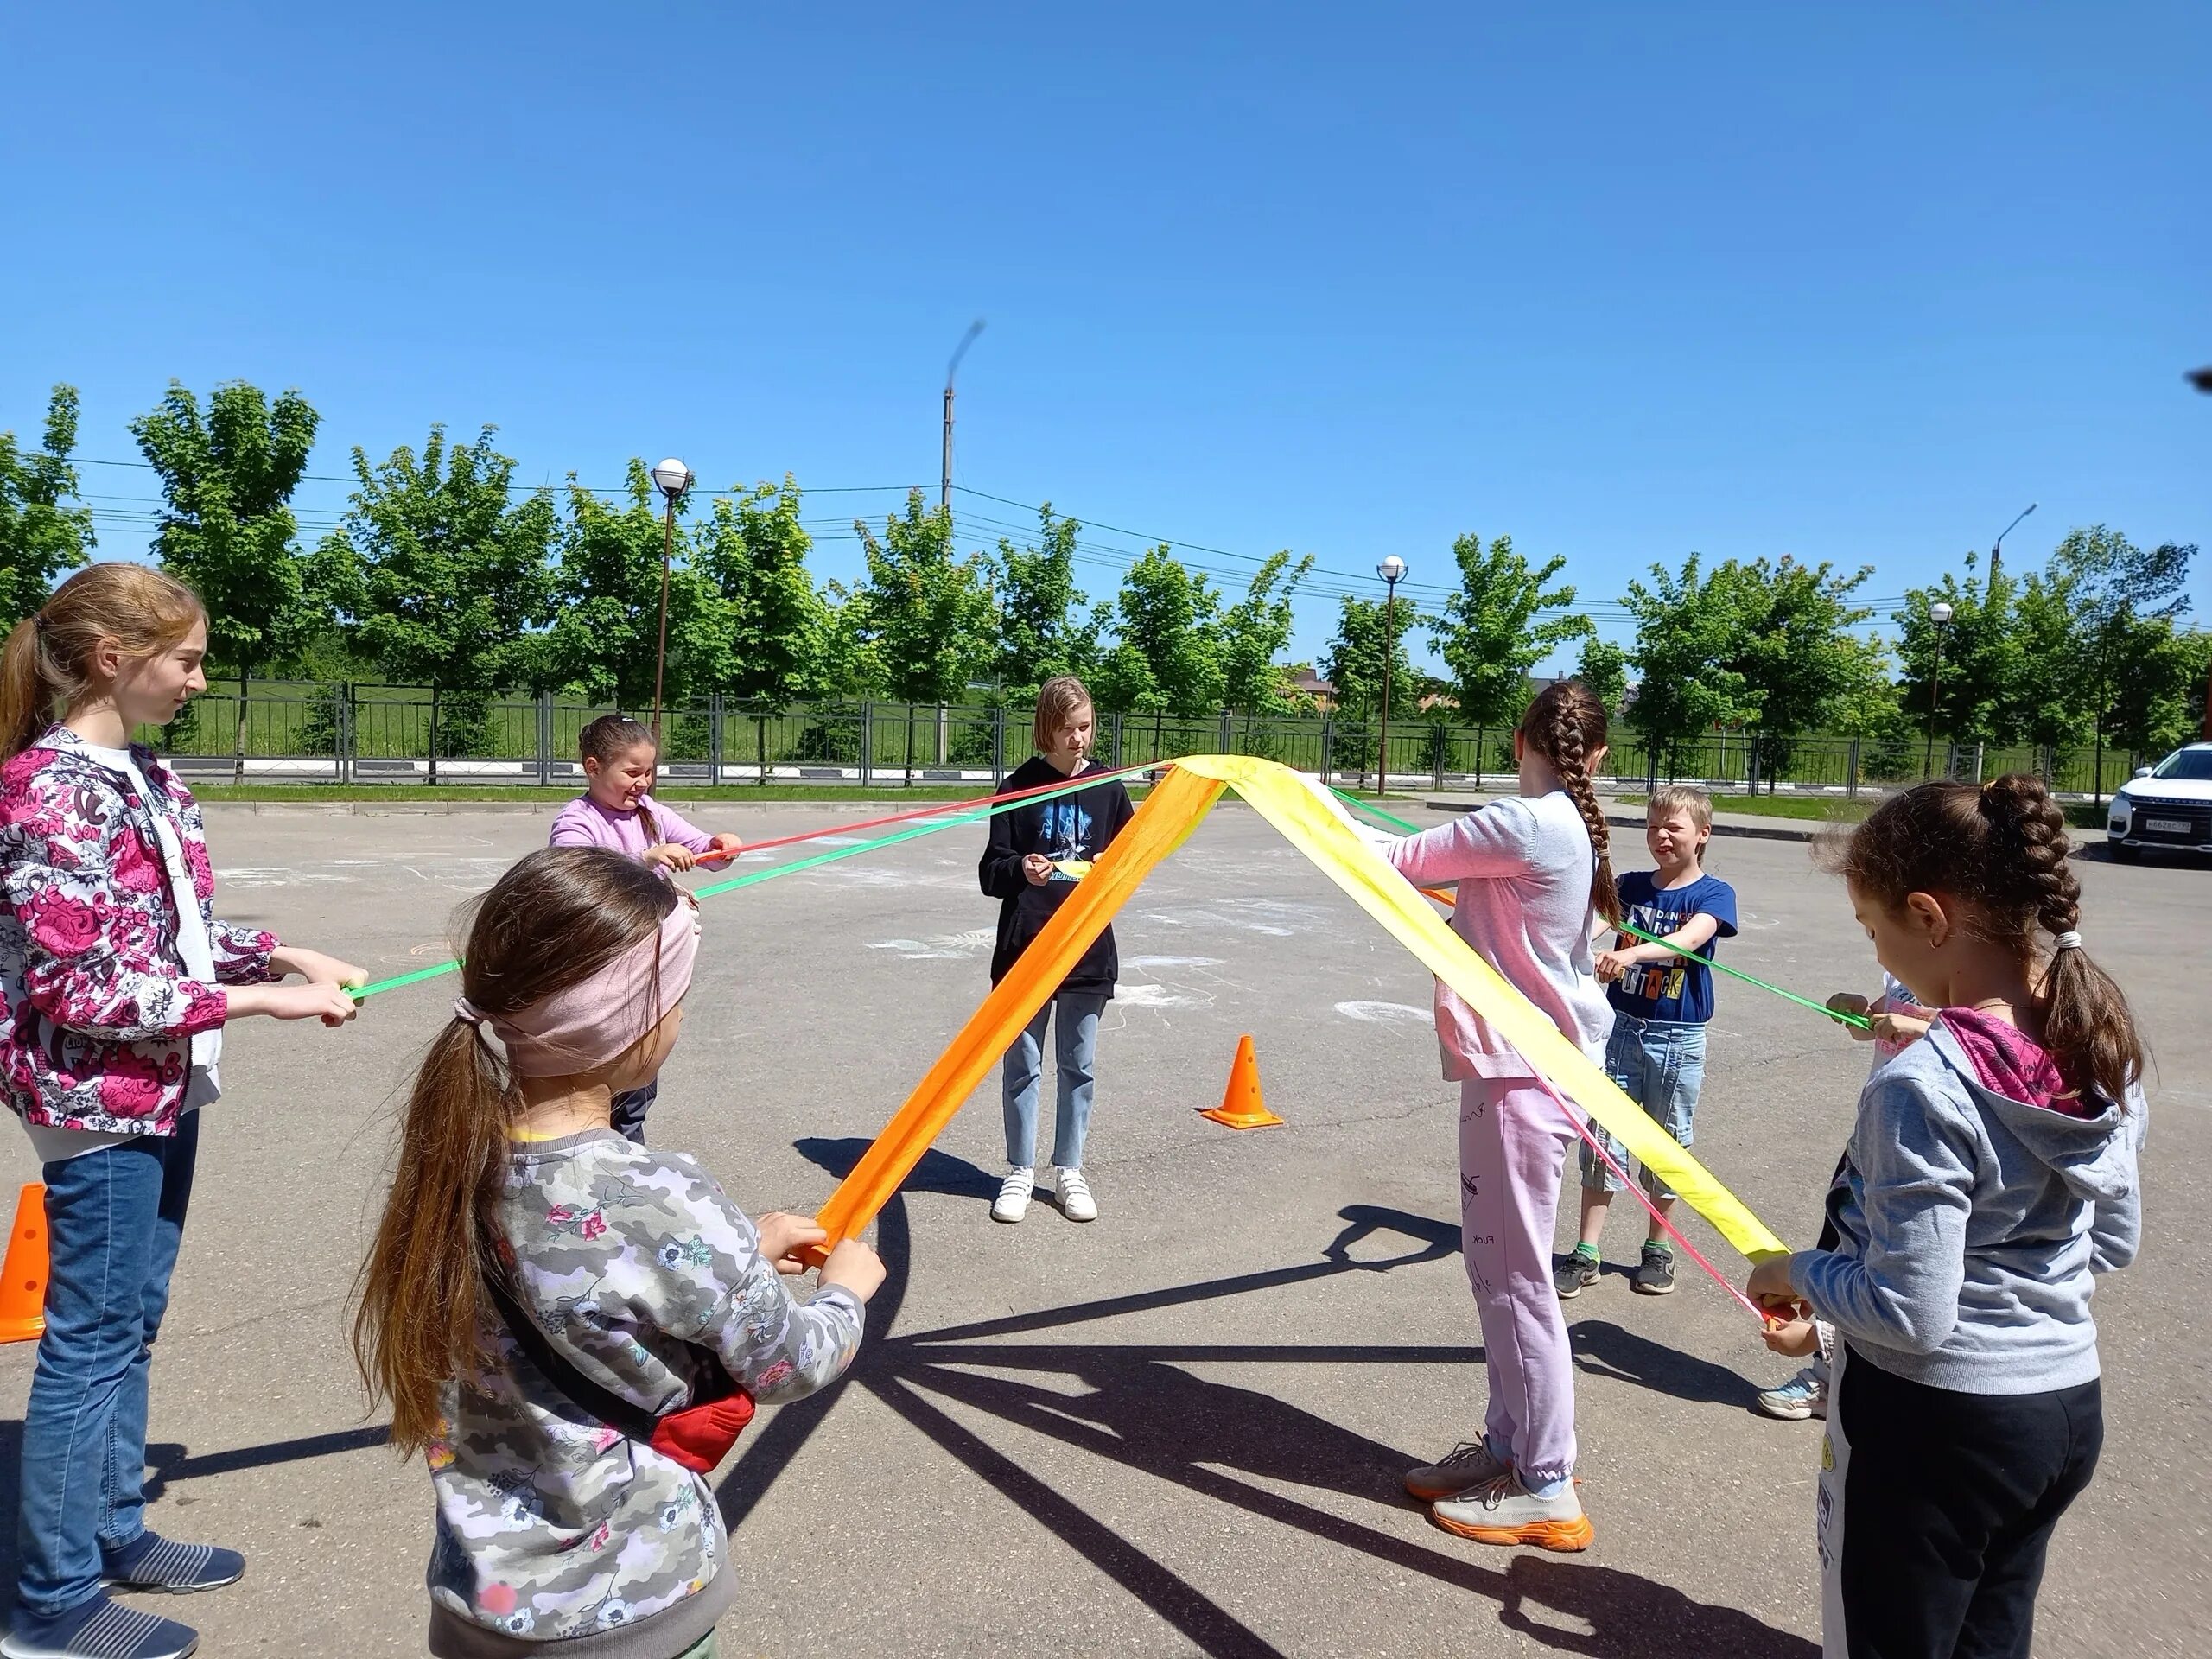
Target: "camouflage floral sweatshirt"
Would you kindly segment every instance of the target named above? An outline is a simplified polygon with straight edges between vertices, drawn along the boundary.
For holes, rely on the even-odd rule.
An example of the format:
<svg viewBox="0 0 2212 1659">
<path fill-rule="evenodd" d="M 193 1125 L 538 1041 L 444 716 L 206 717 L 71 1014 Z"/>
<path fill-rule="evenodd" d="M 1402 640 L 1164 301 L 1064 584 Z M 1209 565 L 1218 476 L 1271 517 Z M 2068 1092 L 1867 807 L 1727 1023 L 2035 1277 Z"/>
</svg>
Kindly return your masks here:
<svg viewBox="0 0 2212 1659">
<path fill-rule="evenodd" d="M 582 1659 L 645 1659 L 679 1653 L 707 1635 L 736 1593 L 719 1510 L 707 1479 L 590 1417 L 543 1378 L 488 1308 L 481 1340 L 491 1363 L 448 1387 L 445 1433 L 428 1453 L 436 1503 L 429 1650 L 442 1659 L 557 1653 Z M 863 1310 L 849 1291 L 831 1287 L 801 1302 L 760 1252 L 756 1228 L 690 1157 L 639 1147 L 607 1129 L 513 1147 L 502 1196 L 500 1249 L 521 1300 L 554 1346 L 589 1378 L 658 1415 L 691 1402 L 695 1383 L 722 1367 L 762 1403 L 800 1398 L 839 1377 L 858 1351 Z"/>
</svg>

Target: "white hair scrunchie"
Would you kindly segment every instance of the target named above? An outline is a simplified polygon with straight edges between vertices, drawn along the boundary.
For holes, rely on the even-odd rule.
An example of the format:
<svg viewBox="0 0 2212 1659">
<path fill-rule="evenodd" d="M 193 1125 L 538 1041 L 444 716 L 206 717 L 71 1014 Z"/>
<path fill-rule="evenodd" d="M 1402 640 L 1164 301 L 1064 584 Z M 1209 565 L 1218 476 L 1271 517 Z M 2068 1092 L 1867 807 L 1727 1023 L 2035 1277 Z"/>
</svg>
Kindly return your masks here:
<svg viewBox="0 0 2212 1659">
<path fill-rule="evenodd" d="M 2081 934 L 2076 931 L 2070 930 L 2056 934 L 2053 947 L 2054 952 L 2062 952 L 2070 950 L 2079 950 L 2083 948 L 2083 942 Z"/>
</svg>

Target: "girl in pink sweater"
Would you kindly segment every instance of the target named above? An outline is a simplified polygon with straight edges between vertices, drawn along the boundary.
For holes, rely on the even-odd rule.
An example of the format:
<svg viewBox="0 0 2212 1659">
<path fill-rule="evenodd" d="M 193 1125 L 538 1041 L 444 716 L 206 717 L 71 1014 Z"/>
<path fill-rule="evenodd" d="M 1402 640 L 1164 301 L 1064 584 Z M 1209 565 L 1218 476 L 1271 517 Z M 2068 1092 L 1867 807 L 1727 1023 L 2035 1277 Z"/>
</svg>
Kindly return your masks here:
<svg viewBox="0 0 2212 1659">
<path fill-rule="evenodd" d="M 1405 1486 L 1446 1529 L 1482 1542 L 1580 1551 L 1593 1535 L 1575 1492 L 1573 1370 L 1566 1327 L 1551 1279 L 1555 1208 L 1573 1124 L 1536 1080 L 1533 1067 L 1447 988 L 1438 985 L 1437 1019 L 1446 1077 L 1461 1083 L 1460 1149 L 1464 1255 L 1482 1326 L 1489 1394 L 1484 1435 L 1406 1475 Z M 1590 779 L 1607 753 L 1605 706 L 1579 680 L 1552 684 L 1533 702 L 1514 737 L 1521 793 L 1495 801 L 1452 823 L 1389 844 L 1382 855 L 1415 885 L 1457 882 L 1453 930 L 1600 1064 L 1612 1015 L 1595 975 L 1591 938 L 1597 915 L 1618 920 L 1606 825 Z"/>
<path fill-rule="evenodd" d="M 601 716 L 584 727 L 579 735 L 580 761 L 587 779 L 587 792 L 564 807 L 555 819 L 549 835 L 550 846 L 598 846 L 640 860 L 666 881 L 674 871 L 689 871 L 702 861 L 721 862 L 734 855 L 743 843 L 735 834 L 707 835 L 649 794 L 658 769 L 658 747 L 650 729 L 627 716 L 617 714 Z M 615 1097 L 612 1126 L 632 1142 L 642 1145 L 645 1118 L 658 1095 L 658 1079 L 652 1079 Z"/>
</svg>

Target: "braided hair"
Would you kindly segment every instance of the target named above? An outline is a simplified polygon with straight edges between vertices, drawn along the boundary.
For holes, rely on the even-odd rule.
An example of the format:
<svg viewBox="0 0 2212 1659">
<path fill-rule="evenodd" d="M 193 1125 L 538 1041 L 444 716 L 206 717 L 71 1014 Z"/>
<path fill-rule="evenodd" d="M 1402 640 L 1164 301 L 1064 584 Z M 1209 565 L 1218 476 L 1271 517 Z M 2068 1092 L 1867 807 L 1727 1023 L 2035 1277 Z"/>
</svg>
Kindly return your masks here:
<svg viewBox="0 0 2212 1659">
<path fill-rule="evenodd" d="M 1945 781 L 1926 783 L 1889 798 L 1852 832 L 1828 861 L 1856 891 L 1895 909 L 1913 892 L 1946 894 L 1963 901 L 1974 913 L 1968 925 L 2032 967 L 2038 932 L 2053 936 L 2053 946 L 2037 999 L 2044 1042 L 2073 1087 L 2091 1087 L 2118 1105 L 2144 1071 L 2144 1052 L 2123 991 L 2078 944 L 2081 887 L 2069 861 L 2070 848 L 2063 812 L 2041 779 L 2014 772 L 1982 785 Z"/>
<path fill-rule="evenodd" d="M 1591 898 L 1592 908 L 1609 924 L 1618 924 L 1621 912 L 1610 858 L 1610 827 L 1596 798 L 1589 768 L 1589 756 L 1607 746 L 1607 717 L 1603 702 L 1578 678 L 1553 683 L 1532 702 L 1519 727 L 1525 747 L 1552 766 L 1579 811 L 1590 836 L 1595 861 Z"/>
</svg>

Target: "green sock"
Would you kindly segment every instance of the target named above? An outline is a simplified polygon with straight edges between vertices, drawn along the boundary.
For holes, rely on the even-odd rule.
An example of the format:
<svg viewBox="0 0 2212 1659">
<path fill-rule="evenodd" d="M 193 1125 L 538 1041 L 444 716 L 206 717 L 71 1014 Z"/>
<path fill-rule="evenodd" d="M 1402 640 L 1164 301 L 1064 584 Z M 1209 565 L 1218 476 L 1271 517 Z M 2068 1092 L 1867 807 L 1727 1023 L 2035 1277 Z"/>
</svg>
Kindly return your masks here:
<svg viewBox="0 0 2212 1659">
<path fill-rule="evenodd" d="M 1572 1254 L 1593 1262 L 1600 1260 L 1599 1251 L 1596 1246 L 1586 1243 L 1578 1243 Z"/>
</svg>

